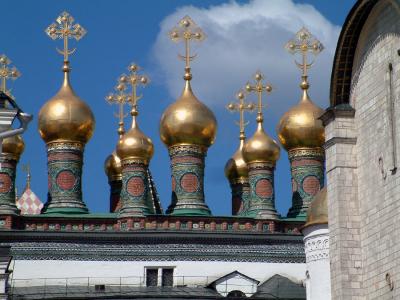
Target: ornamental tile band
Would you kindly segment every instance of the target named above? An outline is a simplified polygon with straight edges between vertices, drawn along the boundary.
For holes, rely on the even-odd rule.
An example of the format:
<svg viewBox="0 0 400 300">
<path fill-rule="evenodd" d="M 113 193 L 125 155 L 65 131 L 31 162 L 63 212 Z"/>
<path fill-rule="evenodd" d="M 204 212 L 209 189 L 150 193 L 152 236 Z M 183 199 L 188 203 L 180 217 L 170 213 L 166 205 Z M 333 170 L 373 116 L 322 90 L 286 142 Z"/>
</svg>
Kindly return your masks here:
<svg viewBox="0 0 400 300">
<path fill-rule="evenodd" d="M 51 213 L 67 211 L 73 211 L 77 213 L 88 213 L 86 206 L 82 201 L 82 189 L 81 184 L 83 157 L 82 146 L 74 143 L 65 143 L 61 142 L 48 144 L 48 167 L 49 189 L 48 200 L 43 209 L 43 213 Z"/>
<path fill-rule="evenodd" d="M 15 182 L 17 161 L 11 157 L 3 154 L 0 157 L 1 170 L 0 173 L 0 214 L 19 214 L 20 212 L 15 203 L 15 197 L 16 199 L 15 190 Z"/>
<path fill-rule="evenodd" d="M 203 181 L 204 175 L 204 162 L 206 153 L 201 151 L 205 148 L 199 146 L 191 145 L 181 145 L 170 147 L 169 150 L 171 163 L 172 179 L 173 192 L 172 196 L 173 200 L 167 212 L 173 215 L 188 214 L 193 214 L 206 215 L 210 214 L 209 208 L 204 202 L 204 185 Z"/>
<path fill-rule="evenodd" d="M 307 210 L 313 198 L 324 185 L 324 159 L 325 161 L 324 150 L 321 148 L 313 148 L 307 149 L 301 148 L 303 149 L 296 149 L 290 150 L 288 154 L 291 168 L 292 182 L 292 206 L 288 213 L 288 217 L 306 217 Z"/>
</svg>

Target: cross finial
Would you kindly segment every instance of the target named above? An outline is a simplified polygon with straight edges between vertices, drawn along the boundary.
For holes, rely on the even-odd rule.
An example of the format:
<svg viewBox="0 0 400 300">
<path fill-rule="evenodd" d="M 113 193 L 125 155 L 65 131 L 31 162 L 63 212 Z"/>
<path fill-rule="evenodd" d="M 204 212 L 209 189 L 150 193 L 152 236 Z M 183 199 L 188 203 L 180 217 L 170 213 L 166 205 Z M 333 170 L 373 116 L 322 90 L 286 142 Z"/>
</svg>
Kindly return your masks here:
<svg viewBox="0 0 400 300">
<path fill-rule="evenodd" d="M 300 87 L 304 90 L 308 89 L 309 86 L 307 80 L 307 72 L 310 67 L 314 64 L 315 58 L 319 53 L 323 51 L 324 47 L 320 41 L 315 37 L 304 27 L 298 31 L 293 39 L 289 40 L 285 46 L 288 52 L 293 55 L 297 54 L 301 54 L 302 58 L 302 62 L 300 63 L 295 60 L 296 65 L 302 70 L 302 77 L 303 81 Z M 308 56 L 310 52 L 314 55 L 314 59 L 310 62 L 308 62 Z"/>
<path fill-rule="evenodd" d="M 22 170 L 27 173 L 27 176 L 26 189 L 30 189 L 31 179 L 31 173 L 30 164 L 28 163 L 22 166 Z"/>
<path fill-rule="evenodd" d="M 245 87 L 246 91 L 249 93 L 253 92 L 257 94 L 258 98 L 258 102 L 257 109 L 258 109 L 257 120 L 258 124 L 263 122 L 263 117 L 262 108 L 263 110 L 262 96 L 263 92 L 267 92 L 268 93 L 272 91 L 272 86 L 269 84 L 263 84 L 264 75 L 259 71 L 257 71 L 254 76 L 255 83 L 256 84 L 252 85 L 248 82 Z"/>
<path fill-rule="evenodd" d="M 124 118 L 128 115 L 124 113 L 124 105 L 130 100 L 129 95 L 125 93 L 126 87 L 126 85 L 119 80 L 118 81 L 118 82 L 114 89 L 115 89 L 116 93 L 110 93 L 110 94 L 106 96 L 106 101 L 110 104 L 117 104 L 119 108 L 119 112 L 117 114 L 113 114 L 119 119 L 119 124 L 118 133 L 120 137 L 120 139 L 125 132 L 124 125 Z"/>
<path fill-rule="evenodd" d="M 62 51 L 57 48 L 57 50 L 60 54 L 64 56 L 64 62 L 67 63 L 68 61 L 69 55 L 73 54 L 77 48 L 69 49 L 68 40 L 73 38 L 78 41 L 88 32 L 79 24 L 74 24 L 74 19 L 68 12 L 64 11 L 57 18 L 55 23 L 53 23 L 47 27 L 46 32 L 49 37 L 54 40 L 59 39 L 63 39 L 64 43 L 64 47 Z"/>
<path fill-rule="evenodd" d="M 180 20 L 177 27 L 175 27 L 169 32 L 169 36 L 172 41 L 177 42 L 184 41 L 185 47 L 185 55 L 179 55 L 177 56 L 185 61 L 185 71 L 184 80 L 191 80 L 192 76 L 190 70 L 190 63 L 197 55 L 190 55 L 190 41 L 201 41 L 205 39 L 206 35 L 202 30 L 189 16 L 186 16 Z"/>
<path fill-rule="evenodd" d="M 138 74 L 141 69 L 141 67 L 134 63 L 131 63 L 128 67 L 129 74 L 122 74 L 119 79 L 120 83 L 126 84 L 131 87 L 131 92 L 128 98 L 128 102 L 132 108 L 130 114 L 132 115 L 133 119 L 132 127 L 136 126 L 136 117 L 138 114 L 137 105 L 138 101 L 142 98 L 142 95 L 137 95 L 137 87 L 140 85 L 144 87 L 150 82 L 149 76 Z"/>
<path fill-rule="evenodd" d="M 238 101 L 238 103 L 236 103 L 232 102 L 227 105 L 227 109 L 232 112 L 239 112 L 239 121 L 237 124 L 239 125 L 240 133 L 239 139 L 244 140 L 245 138 L 245 133 L 244 129 L 248 124 L 248 122 L 245 122 L 244 116 L 244 112 L 247 111 L 252 112 L 255 108 L 255 107 L 254 103 L 246 103 L 245 100 L 245 92 L 241 89 L 236 95 L 236 97 Z"/>
<path fill-rule="evenodd" d="M 1 82 L 0 91 L 1 91 L 11 97 L 12 97 L 11 92 L 11 91 L 7 89 L 7 80 L 12 79 L 10 80 L 14 80 L 21 76 L 20 72 L 18 71 L 16 67 L 12 66 L 10 69 L 11 60 L 5 55 L 3 54 L 1 55 L 0 56 L 0 76 Z"/>
</svg>

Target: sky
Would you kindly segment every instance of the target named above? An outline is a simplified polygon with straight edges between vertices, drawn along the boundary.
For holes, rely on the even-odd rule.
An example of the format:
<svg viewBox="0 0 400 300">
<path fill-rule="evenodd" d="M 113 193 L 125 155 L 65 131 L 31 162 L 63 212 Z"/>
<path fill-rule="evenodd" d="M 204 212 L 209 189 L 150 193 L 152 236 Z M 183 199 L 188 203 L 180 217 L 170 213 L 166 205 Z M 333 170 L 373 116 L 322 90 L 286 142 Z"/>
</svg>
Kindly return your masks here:
<svg viewBox="0 0 400 300">
<path fill-rule="evenodd" d="M 215 143 L 208 151 L 205 173 L 205 199 L 214 215 L 231 215 L 231 194 L 228 182 L 224 175 L 224 165 L 238 147 L 238 128 L 235 122 L 238 116 L 225 110 L 226 104 L 234 100 L 235 93 L 248 82 L 259 69 L 275 90 L 265 99 L 266 107 L 264 114 L 266 132 L 276 140 L 276 127 L 281 115 L 300 100 L 300 72 L 293 62 L 293 57 L 285 51 L 284 45 L 304 25 L 324 44 L 325 49 L 317 58 L 314 66 L 310 71 L 310 95 L 314 102 L 323 108 L 328 107 L 330 77 L 333 58 L 340 29 L 355 0 L 253 0 L 247 1 L 197 0 L 149 0 L 145 1 L 109 0 L 86 1 L 70 0 L 49 1 L 7 0 L 2 2 L 2 26 L 0 54 L 6 54 L 23 75 L 14 82 L 8 83 L 17 102 L 23 110 L 34 115 L 34 119 L 23 137 L 27 146 L 18 166 L 17 185 L 19 193 L 24 189 L 26 177 L 20 166 L 29 162 L 32 172 L 32 189 L 44 203 L 47 199 L 47 173 L 45 144 L 41 139 L 37 129 L 38 113 L 42 105 L 56 94 L 62 83 L 62 56 L 57 53 L 55 47 L 62 48 L 62 41 L 52 41 L 43 31 L 66 9 L 89 33 L 78 43 L 70 43 L 78 49 L 70 58 L 72 70 L 71 81 L 75 92 L 91 107 L 96 119 L 95 133 L 85 148 L 83 176 L 83 198 L 91 212 L 107 212 L 109 208 L 109 185 L 103 168 L 105 158 L 116 148 L 118 120 L 113 115 L 118 109 L 106 103 L 105 96 L 112 91 L 120 74 L 127 72 L 126 68 L 132 62 L 136 62 L 151 79 L 151 84 L 139 91 L 144 95 L 139 105 L 140 114 L 138 120 L 142 131 L 152 139 L 156 150 L 150 166 L 164 209 L 169 206 L 171 195 L 169 159 L 167 150 L 159 137 L 159 123 L 162 113 L 180 94 L 183 88 L 184 63 L 177 59 L 177 53 L 183 53 L 183 45 L 170 42 L 166 34 L 184 15 L 190 15 L 206 34 L 207 39 L 192 49 L 198 55 L 192 65 L 192 85 L 195 95 L 209 106 L 215 114 L 218 122 L 218 130 Z M 279 213 L 285 216 L 291 204 L 290 170 L 286 152 L 282 147 L 275 174 L 276 207 Z M 246 128 L 246 133 L 249 138 L 255 130 L 255 114 L 245 115 L 250 124 Z M 249 96 L 247 101 L 255 101 L 255 97 Z M 128 116 L 126 123 L 131 123 Z"/>
</svg>

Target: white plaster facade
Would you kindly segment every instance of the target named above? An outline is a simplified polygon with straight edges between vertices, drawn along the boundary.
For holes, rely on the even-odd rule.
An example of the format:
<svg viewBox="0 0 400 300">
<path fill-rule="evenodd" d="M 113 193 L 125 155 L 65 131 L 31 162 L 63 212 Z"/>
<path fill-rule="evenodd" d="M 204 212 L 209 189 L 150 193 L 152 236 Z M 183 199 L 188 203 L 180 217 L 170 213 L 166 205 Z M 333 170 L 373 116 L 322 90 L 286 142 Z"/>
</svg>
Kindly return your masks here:
<svg viewBox="0 0 400 300">
<path fill-rule="evenodd" d="M 5 300 L 7 299 L 7 295 L 6 290 L 7 292 L 7 286 L 9 274 L 8 265 L 9 267 L 9 261 L 3 261 L 1 262 L 0 263 L 0 300 Z"/>
<path fill-rule="evenodd" d="M 307 267 L 306 276 L 306 284 L 307 300 L 331 300 L 330 283 L 330 274 L 329 251 L 329 232 L 327 224 L 317 224 L 308 226 L 302 230 L 304 237 L 306 260 Z"/>
<path fill-rule="evenodd" d="M 273 263 L 249 262 L 191 261 L 89 261 L 31 260 L 13 260 L 10 267 L 13 271 L 11 279 L 12 285 L 19 286 L 50 285 L 91 285 L 100 284 L 145 286 L 145 267 L 174 267 L 174 286 L 205 286 L 231 272 L 237 271 L 262 283 L 274 275 L 279 274 L 288 278 L 297 283 L 303 283 L 307 266 L 302 263 Z M 237 279 L 225 285 L 227 291 L 234 290 L 240 290 L 246 293 L 251 293 L 253 284 L 242 282 L 242 286 L 238 286 Z M 221 287 L 219 292 L 224 293 Z"/>
</svg>

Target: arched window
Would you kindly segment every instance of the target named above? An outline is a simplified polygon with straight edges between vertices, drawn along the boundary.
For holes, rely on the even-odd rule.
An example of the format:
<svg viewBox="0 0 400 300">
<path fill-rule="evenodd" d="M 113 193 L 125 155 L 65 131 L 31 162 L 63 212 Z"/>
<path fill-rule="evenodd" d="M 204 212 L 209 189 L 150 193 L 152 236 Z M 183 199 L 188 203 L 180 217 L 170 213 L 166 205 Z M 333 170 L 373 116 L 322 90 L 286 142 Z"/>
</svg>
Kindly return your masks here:
<svg viewBox="0 0 400 300">
<path fill-rule="evenodd" d="M 229 298 L 241 298 L 246 297 L 246 294 L 239 290 L 234 290 L 230 292 L 229 292 L 226 297 Z"/>
</svg>

